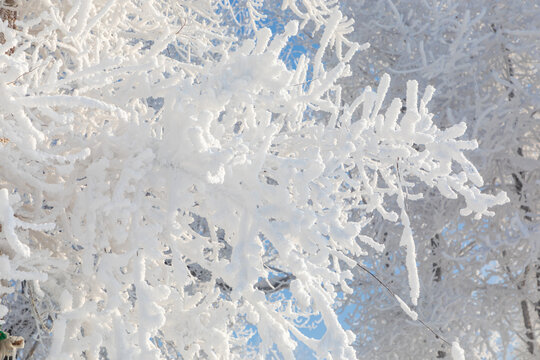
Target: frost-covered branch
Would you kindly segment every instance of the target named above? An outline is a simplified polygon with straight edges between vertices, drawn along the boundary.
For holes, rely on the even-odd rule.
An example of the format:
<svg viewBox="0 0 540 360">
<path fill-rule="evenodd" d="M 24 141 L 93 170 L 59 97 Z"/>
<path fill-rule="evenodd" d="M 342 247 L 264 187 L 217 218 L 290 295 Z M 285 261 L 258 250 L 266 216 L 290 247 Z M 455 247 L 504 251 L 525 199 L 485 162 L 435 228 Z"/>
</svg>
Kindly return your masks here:
<svg viewBox="0 0 540 360">
<path fill-rule="evenodd" d="M 386 100 L 391 77 L 384 75 L 376 91 L 367 88 L 349 102 L 342 98 L 341 81 L 355 75 L 349 63 L 366 47 L 349 40 L 352 22 L 343 16 L 334 1 L 284 1 L 302 22 L 290 20 L 278 34 L 263 26 L 249 39 L 238 40 L 223 21 L 223 1 L 116 0 L 52 1 L 19 1 L 17 28 L 0 25 L 6 40 L 0 53 L 15 49 L 11 56 L 0 56 L 0 136 L 9 140 L 0 144 L 0 222 L 2 226 L 0 250 L 1 277 L 13 283 L 0 289 L 5 294 L 19 293 L 22 282 L 30 283 L 40 306 L 33 306 L 37 324 L 45 319 L 51 335 L 32 329 L 45 340 L 40 351 L 49 358 L 108 358 L 154 359 L 180 355 L 184 358 L 230 358 L 249 355 L 253 327 L 260 338 L 259 355 L 277 351 L 285 358 L 293 358 L 300 341 L 319 358 L 355 359 L 354 333 L 342 327 L 334 307 L 340 294 L 351 293 L 352 270 L 359 258 L 369 259 L 387 246 L 363 232 L 372 218 L 378 215 L 399 227 L 412 305 L 417 305 L 421 295 L 415 234 L 408 203 L 423 201 L 417 184 L 438 190 L 444 197 L 464 200 L 463 215 L 473 214 L 476 219 L 493 215 L 492 208 L 508 201 L 503 191 L 493 195 L 481 192 L 482 178 L 464 153 L 477 147 L 475 141 L 460 140 L 467 127 L 461 123 L 443 130 L 435 125 L 427 107 L 434 90 L 428 86 L 420 99 L 416 81 L 407 84 L 405 112 L 399 99 Z M 317 52 L 304 54 L 292 68 L 280 56 L 306 24 L 312 24 L 319 43 Z M 319 316 L 327 329 L 319 340 L 301 332 L 306 319 Z M 0 316 L 6 316 L 23 298 L 1 303 Z M 258 3 L 250 1 L 250 17 L 256 22 Z M 402 308 L 414 311 L 401 299 Z"/>
</svg>

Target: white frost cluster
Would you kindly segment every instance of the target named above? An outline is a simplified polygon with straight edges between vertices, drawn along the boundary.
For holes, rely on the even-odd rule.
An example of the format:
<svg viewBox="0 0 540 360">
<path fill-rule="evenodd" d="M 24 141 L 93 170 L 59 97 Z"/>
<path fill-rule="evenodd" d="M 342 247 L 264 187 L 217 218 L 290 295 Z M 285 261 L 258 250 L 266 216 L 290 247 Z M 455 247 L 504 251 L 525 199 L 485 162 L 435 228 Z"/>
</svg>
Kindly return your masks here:
<svg viewBox="0 0 540 360">
<path fill-rule="evenodd" d="M 453 360 L 465 360 L 465 355 L 464 351 L 461 347 L 459 343 L 457 341 L 453 341 L 455 342 L 452 342 L 451 354 Z"/>
</svg>

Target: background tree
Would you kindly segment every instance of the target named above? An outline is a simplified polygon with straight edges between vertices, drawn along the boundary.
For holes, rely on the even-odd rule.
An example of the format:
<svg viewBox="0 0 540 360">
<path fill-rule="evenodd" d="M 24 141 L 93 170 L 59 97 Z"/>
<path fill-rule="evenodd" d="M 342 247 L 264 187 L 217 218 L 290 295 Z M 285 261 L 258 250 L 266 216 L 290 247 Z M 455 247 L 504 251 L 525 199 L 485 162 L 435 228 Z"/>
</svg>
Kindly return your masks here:
<svg viewBox="0 0 540 360">
<path fill-rule="evenodd" d="M 512 201 L 498 209 L 493 219 L 482 222 L 456 216 L 459 202 L 448 201 L 427 189 L 423 190 L 430 201 L 409 205 L 414 217 L 419 256 L 423 259 L 420 269 L 425 298 L 419 313 L 443 333 L 463 333 L 463 348 L 479 357 L 520 356 L 533 359 L 539 352 L 539 251 L 538 246 L 539 224 L 539 112 L 538 62 L 540 9 L 536 1 L 507 2 L 432 1 L 352 1 L 342 4 L 343 11 L 355 21 L 354 39 L 372 44 L 364 55 L 354 58 L 352 68 L 369 85 L 377 84 L 383 72 L 391 73 L 394 85 L 390 90 L 392 96 L 399 96 L 408 79 L 415 78 L 422 84 L 431 84 L 438 90 L 433 98 L 434 120 L 442 129 L 464 120 L 468 126 L 466 137 L 478 139 L 479 149 L 470 155 L 486 182 L 482 187 L 486 192 L 506 191 Z M 364 356 L 382 357 L 406 353 L 417 357 L 449 357 L 448 348 L 436 348 L 437 340 L 416 324 L 407 324 L 401 317 L 388 317 L 388 308 L 396 308 L 384 292 L 366 295 L 365 279 L 357 278 L 355 295 L 343 304 L 353 330 L 358 334 L 357 349 Z M 373 263 L 376 272 L 397 291 L 406 292 L 401 279 L 406 275 L 395 270 L 403 266 L 403 260 L 391 252 Z M 387 240 L 388 247 L 397 248 L 396 234 L 380 221 L 375 221 L 370 233 Z M 356 96 L 356 78 L 344 79 L 343 98 L 348 99 Z M 370 310 L 374 300 L 380 302 L 379 311 Z M 391 342 L 386 336 L 390 331 L 394 337 Z M 412 355 L 411 347 L 419 353 Z"/>
</svg>

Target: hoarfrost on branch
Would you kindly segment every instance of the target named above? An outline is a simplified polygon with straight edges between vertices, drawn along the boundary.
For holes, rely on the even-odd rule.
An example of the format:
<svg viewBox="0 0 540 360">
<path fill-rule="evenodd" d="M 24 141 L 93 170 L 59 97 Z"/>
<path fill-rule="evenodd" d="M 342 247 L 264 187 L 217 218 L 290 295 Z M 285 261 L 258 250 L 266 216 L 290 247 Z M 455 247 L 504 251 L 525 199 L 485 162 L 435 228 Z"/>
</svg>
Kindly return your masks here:
<svg viewBox="0 0 540 360">
<path fill-rule="evenodd" d="M 423 200 L 415 189 L 419 183 L 438 189 L 444 197 L 465 199 L 462 215 L 492 216 L 492 207 L 507 202 L 506 194 L 489 195 L 481 192 L 482 178 L 464 153 L 477 147 L 476 141 L 460 140 L 466 129 L 464 122 L 443 130 L 434 125 L 428 104 L 435 91 L 429 86 L 421 93 L 415 80 L 407 83 L 405 112 L 401 99 L 386 99 L 391 77 L 384 74 L 377 89 L 358 90 L 351 102 L 342 99 L 340 81 L 348 77 L 363 85 L 349 63 L 367 47 L 349 39 L 353 22 L 343 16 L 334 2 L 284 1 L 300 22 L 291 20 L 279 34 L 255 25 L 259 1 L 248 1 L 255 29 L 252 37 L 239 41 L 221 18 L 228 12 L 219 1 L 112 0 L 58 1 L 23 0 L 18 2 L 16 30 L 0 23 L 5 42 L 0 45 L 0 135 L 7 140 L 0 145 L 1 190 L 0 199 L 2 294 L 9 294 L 15 286 L 32 300 L 36 330 L 45 341 L 47 358 L 98 358 L 105 352 L 110 358 L 155 359 L 174 356 L 220 358 L 249 355 L 253 327 L 260 338 L 259 353 L 277 352 L 290 359 L 301 341 L 319 358 L 354 359 L 354 333 L 344 330 L 335 311 L 336 297 L 349 289 L 357 261 L 369 261 L 373 251 L 382 252 L 386 246 L 361 232 L 375 214 L 402 227 L 400 245 L 405 249 L 410 301 L 415 306 L 421 297 L 414 234 L 406 204 Z M 301 55 L 295 67 L 287 66 L 280 56 L 303 27 L 312 25 L 319 44 L 317 53 Z M 303 321 L 319 314 L 327 330 L 319 340 L 302 333 Z M 398 296 L 401 307 L 415 320 L 416 313 Z M 9 300 L 0 309 L 3 316 L 8 312 Z M 290 297 L 279 291 L 287 287 Z M 462 352 L 457 344 L 452 353 Z"/>
</svg>

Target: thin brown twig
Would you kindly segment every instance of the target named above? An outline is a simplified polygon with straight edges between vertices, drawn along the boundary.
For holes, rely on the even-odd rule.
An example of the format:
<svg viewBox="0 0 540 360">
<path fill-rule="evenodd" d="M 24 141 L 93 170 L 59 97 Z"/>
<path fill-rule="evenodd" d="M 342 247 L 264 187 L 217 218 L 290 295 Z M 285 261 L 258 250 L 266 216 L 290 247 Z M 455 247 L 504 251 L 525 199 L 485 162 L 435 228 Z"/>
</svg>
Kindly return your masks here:
<svg viewBox="0 0 540 360">
<path fill-rule="evenodd" d="M 289 86 L 296 86 L 305 85 L 311 83 L 313 81 L 318 80 L 318 78 L 314 78 L 316 79 L 311 79 L 305 82 L 291 85 Z"/>
<path fill-rule="evenodd" d="M 373 273 L 361 264 L 357 263 L 357 266 L 369 274 L 391 294 L 396 301 L 397 301 L 396 294 L 382 281 Z M 439 334 L 436 332 L 422 320 L 419 318 L 416 320 L 432 333 L 434 334 L 436 338 L 440 339 L 445 343 L 450 346 L 452 346 L 450 342 L 449 342 Z"/>
<path fill-rule="evenodd" d="M 180 33 L 187 23 L 187 20 L 183 20 L 183 23 L 181 27 L 176 33 L 176 35 Z"/>
<path fill-rule="evenodd" d="M 15 84 L 16 81 L 22 77 L 36 70 L 39 66 L 40 65 L 36 66 L 30 70 L 20 75 L 14 80 L 5 84 L 9 85 L 14 84 Z"/>
</svg>

